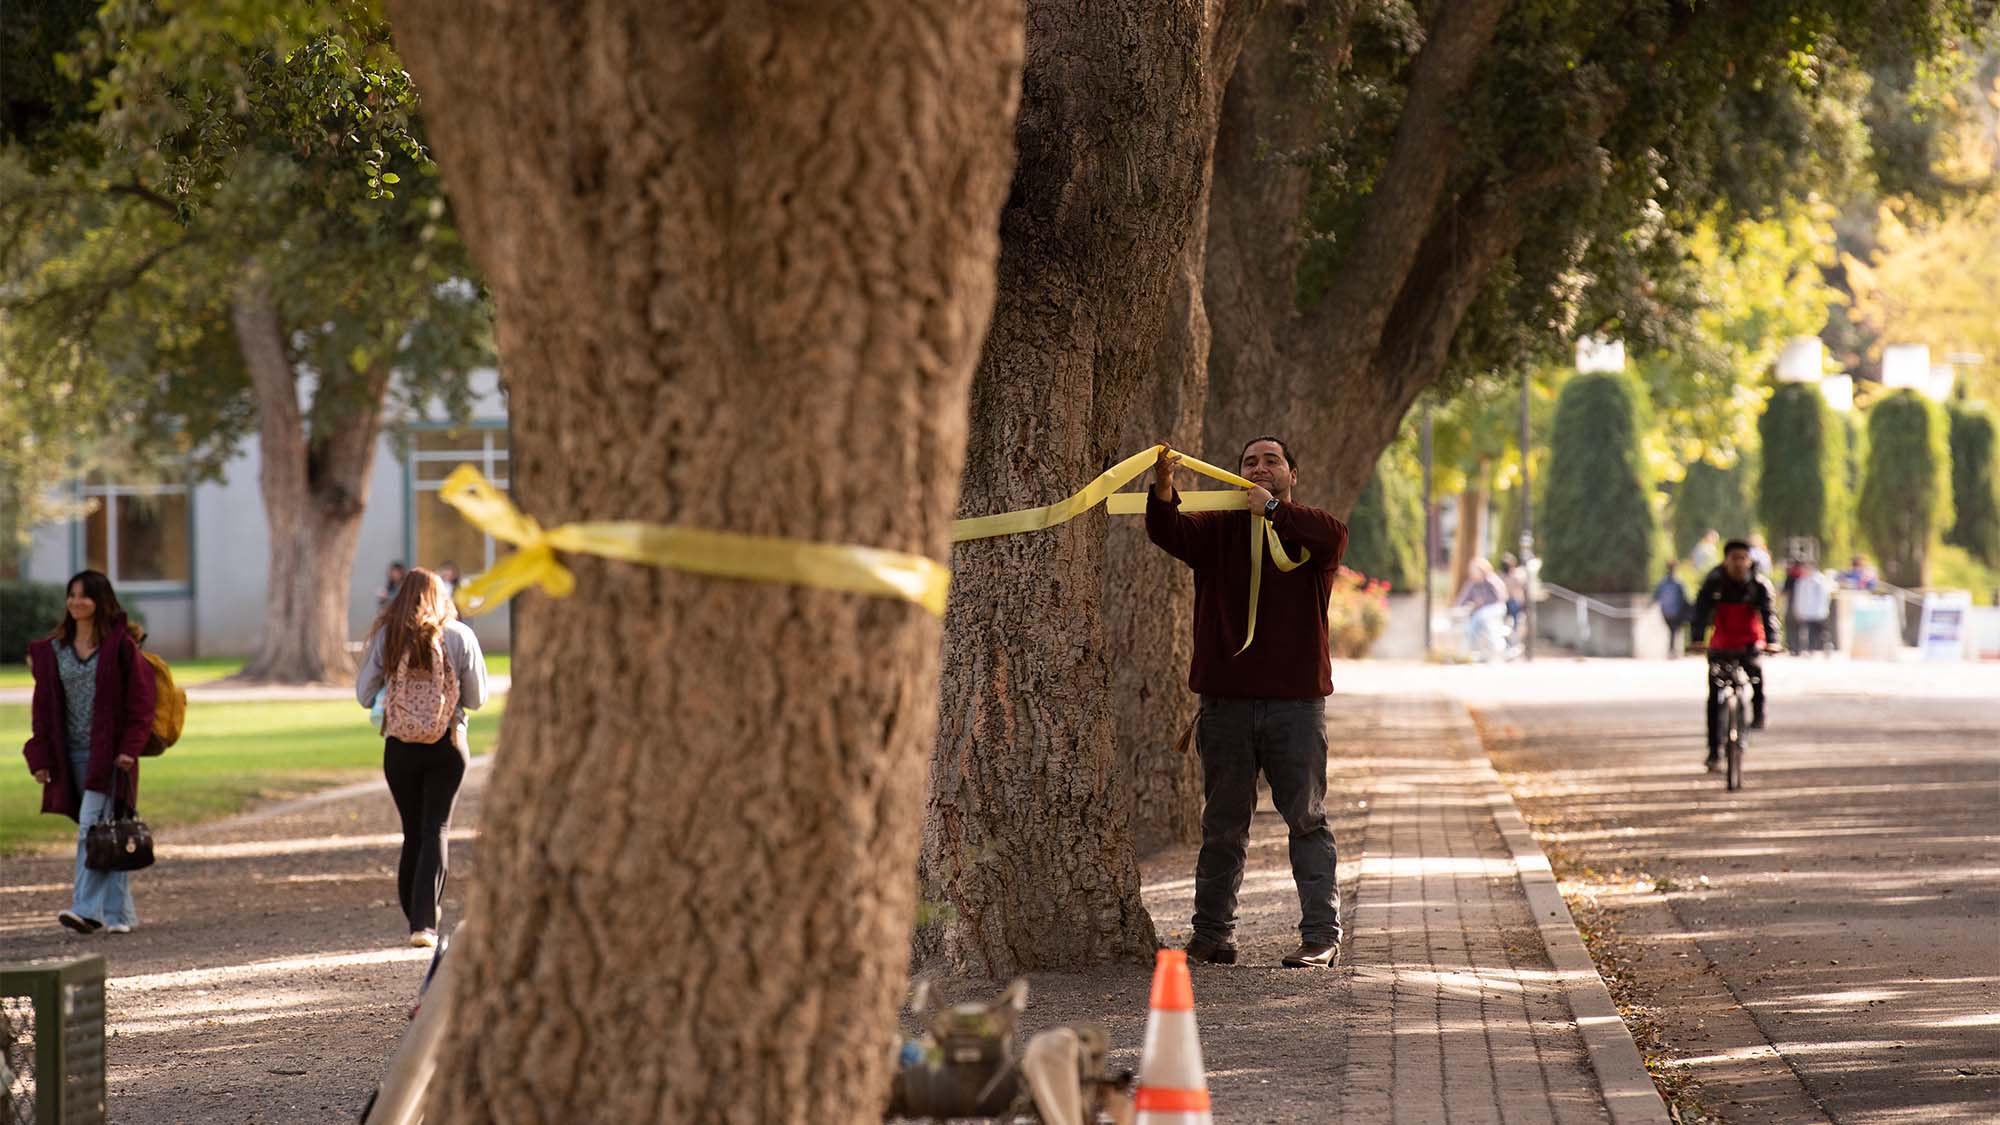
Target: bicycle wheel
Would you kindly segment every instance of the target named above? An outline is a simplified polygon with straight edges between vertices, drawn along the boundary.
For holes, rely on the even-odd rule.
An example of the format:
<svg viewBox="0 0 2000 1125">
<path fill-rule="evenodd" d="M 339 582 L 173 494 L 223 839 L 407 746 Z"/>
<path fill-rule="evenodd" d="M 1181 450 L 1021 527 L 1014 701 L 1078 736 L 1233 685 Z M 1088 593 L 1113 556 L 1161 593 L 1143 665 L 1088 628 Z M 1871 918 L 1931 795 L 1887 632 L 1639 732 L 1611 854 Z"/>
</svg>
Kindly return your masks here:
<svg viewBox="0 0 2000 1125">
<path fill-rule="evenodd" d="M 1732 700 L 1730 715 L 1730 731 L 1726 746 L 1726 788 L 1731 791 L 1740 790 L 1742 781 L 1742 763 L 1747 727 L 1745 722 L 1743 701 L 1739 690 Z"/>
</svg>

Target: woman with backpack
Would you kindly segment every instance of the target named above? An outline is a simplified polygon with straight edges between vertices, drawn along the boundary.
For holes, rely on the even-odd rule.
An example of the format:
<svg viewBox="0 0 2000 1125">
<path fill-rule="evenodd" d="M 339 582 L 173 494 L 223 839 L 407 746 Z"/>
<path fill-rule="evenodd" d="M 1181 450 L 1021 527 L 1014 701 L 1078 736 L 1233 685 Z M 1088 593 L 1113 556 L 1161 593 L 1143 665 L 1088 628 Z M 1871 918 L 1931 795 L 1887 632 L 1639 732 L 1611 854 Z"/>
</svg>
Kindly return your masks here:
<svg viewBox="0 0 2000 1125">
<path fill-rule="evenodd" d="M 72 906 L 58 914 L 60 924 L 78 933 L 129 934 L 138 922 L 127 871 L 97 871 L 86 866 L 84 842 L 90 825 L 111 817 L 114 806 L 136 807 L 139 759 L 152 732 L 156 695 L 153 671 L 138 649 L 144 634 L 130 624 L 106 575 L 87 569 L 69 579 L 63 620 L 49 635 L 28 647 L 33 683 L 30 738 L 23 749 L 30 771 L 43 788 L 42 812 L 65 814 L 79 824 Z"/>
<path fill-rule="evenodd" d="M 403 837 L 398 873 L 399 900 L 410 929 L 410 945 L 434 948 L 447 872 L 447 835 L 453 807 L 469 761 L 466 711 L 478 709 L 487 700 L 487 678 L 482 652 L 474 632 L 460 620 L 443 580 L 426 568 L 409 569 L 392 600 L 382 609 L 371 628 L 355 691 L 362 706 L 380 705 L 385 742 L 384 771 L 401 821 Z"/>
</svg>

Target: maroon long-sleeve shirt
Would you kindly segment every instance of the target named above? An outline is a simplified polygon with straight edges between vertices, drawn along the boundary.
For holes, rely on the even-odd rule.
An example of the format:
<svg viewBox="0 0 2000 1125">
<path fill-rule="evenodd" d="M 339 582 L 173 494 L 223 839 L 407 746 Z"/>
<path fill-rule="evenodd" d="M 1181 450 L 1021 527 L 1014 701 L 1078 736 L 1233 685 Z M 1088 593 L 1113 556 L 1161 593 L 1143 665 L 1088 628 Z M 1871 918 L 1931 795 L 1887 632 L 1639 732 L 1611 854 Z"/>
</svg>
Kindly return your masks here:
<svg viewBox="0 0 2000 1125">
<path fill-rule="evenodd" d="M 1238 655 L 1246 633 L 1250 571 L 1248 511 L 1181 513 L 1178 492 L 1166 502 L 1148 491 L 1146 530 L 1154 543 L 1193 568 L 1195 584 L 1194 647 L 1188 686 L 1201 695 L 1298 699 L 1324 697 L 1332 692 L 1327 617 L 1332 583 L 1348 539 L 1347 525 L 1323 510 L 1283 501 L 1270 521 L 1293 559 L 1304 547 L 1311 559 L 1288 573 L 1281 571 L 1265 551 L 1255 636 L 1250 648 Z"/>
</svg>

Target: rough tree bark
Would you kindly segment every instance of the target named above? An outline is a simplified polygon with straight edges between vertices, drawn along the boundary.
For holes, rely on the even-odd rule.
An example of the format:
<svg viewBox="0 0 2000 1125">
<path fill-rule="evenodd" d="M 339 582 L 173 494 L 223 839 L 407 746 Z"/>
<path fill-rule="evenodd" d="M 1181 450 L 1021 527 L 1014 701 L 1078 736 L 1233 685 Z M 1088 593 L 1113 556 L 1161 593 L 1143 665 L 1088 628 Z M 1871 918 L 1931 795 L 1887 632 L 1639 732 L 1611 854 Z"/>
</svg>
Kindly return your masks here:
<svg viewBox="0 0 2000 1125">
<path fill-rule="evenodd" d="M 1192 654 L 1193 584 L 1189 568 L 1150 543 L 1139 517 L 1110 520 L 1105 549 L 1103 600 L 1106 631 L 1111 647 L 1112 690 L 1119 776 L 1134 844 L 1139 854 L 1199 839 L 1201 780 L 1199 761 L 1185 736 L 1197 712 L 1197 699 L 1184 687 Z M 1181 255 L 1170 307 L 1148 379 L 1126 418 L 1120 448 L 1134 451 L 1164 440 L 1178 449 L 1198 450 L 1206 395 L 1209 328 L 1202 304 L 1201 275 L 1206 239 L 1206 190 Z"/>
<path fill-rule="evenodd" d="M 966 392 L 990 308 L 1023 44 L 1018 4 L 857 4 L 796 8 L 603 0 L 575 9 L 520 1 L 398 0 L 390 5 L 468 241 L 493 287 L 513 421 L 514 496 L 544 522 L 625 518 L 945 555 L 963 461 Z M 579 592 L 566 601 L 524 596 L 505 754 L 489 786 L 454 1019 L 430 1113 L 442 1121 L 861 1121 L 880 1115 L 907 961 L 926 759 L 935 729 L 939 622 L 908 603 L 771 584 L 731 582 L 575 556 Z"/>
<path fill-rule="evenodd" d="M 1193 586 L 1189 570 L 1150 543 L 1138 518 L 1113 520 L 1106 543 L 1104 613 L 1112 654 L 1112 687 L 1121 781 L 1135 845 L 1140 854 L 1199 839 L 1201 788 L 1200 765 L 1188 738 L 1198 702 L 1184 687 L 1192 654 Z M 1147 376 L 1125 421 L 1119 449 L 1132 452 L 1163 440 L 1229 467 L 1226 450 L 1203 447 L 1210 335 L 1203 289 L 1213 155 L 1205 166 L 1195 214 L 1173 276 L 1170 305 Z M 1219 122 L 1223 92 L 1265 0 L 1209 1 L 1208 18 L 1214 33 L 1199 123 L 1213 133 Z"/>
<path fill-rule="evenodd" d="M 1190 229 L 1196 224 L 1214 136 L 1215 73 L 1228 5 L 1185 0 L 1092 4 L 1032 2 L 1018 141 L 1021 159 L 1003 220 L 999 299 L 974 386 L 962 513 L 975 515 L 1045 504 L 1090 480 L 1119 456 L 1135 394 L 1153 367 Z M 964 544 L 954 552 L 955 588 L 946 627 L 945 672 L 921 876 L 926 898 L 942 907 L 918 936 L 918 952 L 986 975 L 1150 957 L 1157 941 L 1143 902 L 1119 778 L 1109 664 L 1125 655 L 1108 649 L 1101 607 L 1106 528 L 1101 509 L 1053 530 Z"/>
<path fill-rule="evenodd" d="M 389 372 L 386 364 L 351 374 L 354 404 L 338 426 L 307 427 L 299 403 L 299 376 L 286 347 L 286 332 L 261 271 L 252 264 L 232 299 L 232 322 L 258 405 L 261 492 L 269 533 L 267 593 L 259 648 L 236 678 L 252 682 L 309 683 L 352 681 L 355 665 L 347 650 L 350 583 Z"/>
</svg>

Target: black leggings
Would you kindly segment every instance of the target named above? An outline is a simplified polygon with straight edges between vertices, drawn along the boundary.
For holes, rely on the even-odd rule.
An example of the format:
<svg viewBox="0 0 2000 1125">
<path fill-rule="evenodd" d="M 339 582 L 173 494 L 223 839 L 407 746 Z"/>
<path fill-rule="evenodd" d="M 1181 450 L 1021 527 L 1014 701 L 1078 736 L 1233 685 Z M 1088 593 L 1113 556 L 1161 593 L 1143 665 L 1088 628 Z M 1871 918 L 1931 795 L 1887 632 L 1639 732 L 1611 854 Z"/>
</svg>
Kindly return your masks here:
<svg viewBox="0 0 2000 1125">
<path fill-rule="evenodd" d="M 448 735 L 432 744 L 411 743 L 390 737 L 385 740 L 384 773 L 401 820 L 403 839 L 398 871 L 398 899 L 412 931 L 436 928 L 447 875 L 447 837 L 451 815 L 469 761 Z"/>
</svg>

